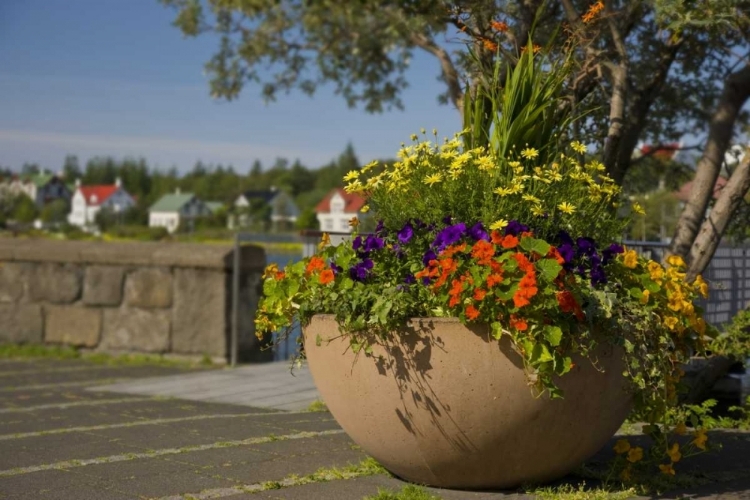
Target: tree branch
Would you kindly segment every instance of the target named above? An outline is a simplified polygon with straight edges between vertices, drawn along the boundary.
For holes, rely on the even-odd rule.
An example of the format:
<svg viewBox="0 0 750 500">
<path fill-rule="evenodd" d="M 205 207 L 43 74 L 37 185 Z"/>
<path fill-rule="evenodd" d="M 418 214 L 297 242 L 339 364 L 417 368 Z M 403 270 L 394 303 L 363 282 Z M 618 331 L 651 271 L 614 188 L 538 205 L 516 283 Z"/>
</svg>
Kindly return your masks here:
<svg viewBox="0 0 750 500">
<path fill-rule="evenodd" d="M 750 96 L 750 63 L 741 70 L 732 74 L 726 79 L 723 91 L 716 109 L 709 123 L 709 134 L 704 152 L 696 167 L 696 173 L 688 201 L 679 219 L 670 249 L 671 253 L 682 256 L 692 266 L 690 259 L 701 254 L 706 249 L 698 249 L 694 252 L 689 251 L 696 239 L 700 225 L 704 218 L 706 210 L 713 194 L 715 184 L 719 174 L 725 153 L 729 145 L 737 118 L 744 104 Z"/>
<path fill-rule="evenodd" d="M 458 73 L 448 52 L 441 48 L 431 39 L 426 36 L 422 33 L 411 33 L 410 38 L 411 42 L 418 47 L 435 56 L 440 62 L 442 74 L 448 86 L 449 94 L 451 101 L 460 113 L 463 109 L 463 94 Z"/>
</svg>

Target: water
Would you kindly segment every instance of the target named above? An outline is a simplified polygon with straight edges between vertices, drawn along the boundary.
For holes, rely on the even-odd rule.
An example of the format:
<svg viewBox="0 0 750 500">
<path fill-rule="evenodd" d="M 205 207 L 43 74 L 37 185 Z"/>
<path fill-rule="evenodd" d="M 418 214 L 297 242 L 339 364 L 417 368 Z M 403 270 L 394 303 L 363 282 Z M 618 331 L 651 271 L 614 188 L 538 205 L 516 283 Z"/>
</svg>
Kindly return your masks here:
<svg viewBox="0 0 750 500">
<path fill-rule="evenodd" d="M 274 355 L 274 361 L 288 360 L 295 355 L 298 347 L 297 340 L 300 336 L 301 332 L 299 325 L 296 323 L 289 335 L 281 342 L 277 344 L 277 339 L 279 332 L 274 333 L 273 338 L 274 345 L 273 349 Z M 266 258 L 267 264 L 276 263 L 280 269 L 288 264 L 296 262 L 302 259 L 302 253 L 267 253 Z"/>
</svg>

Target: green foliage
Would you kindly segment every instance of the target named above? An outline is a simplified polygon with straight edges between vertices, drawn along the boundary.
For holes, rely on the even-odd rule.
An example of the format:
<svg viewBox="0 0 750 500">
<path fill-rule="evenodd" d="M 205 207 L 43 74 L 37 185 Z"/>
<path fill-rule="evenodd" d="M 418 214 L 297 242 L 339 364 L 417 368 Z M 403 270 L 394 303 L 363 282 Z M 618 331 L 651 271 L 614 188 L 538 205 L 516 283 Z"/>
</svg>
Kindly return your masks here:
<svg viewBox="0 0 750 500">
<path fill-rule="evenodd" d="M 21 223 L 32 223 L 38 216 L 39 212 L 35 203 L 27 195 L 19 195 L 16 200 L 11 217 L 14 220 Z"/>
<path fill-rule="evenodd" d="M 672 191 L 662 190 L 643 194 L 631 196 L 632 201 L 640 205 L 645 213 L 632 216 L 626 229 L 626 239 L 634 240 L 663 241 L 669 236 L 674 234 L 681 208 L 680 203 Z"/>
<path fill-rule="evenodd" d="M 744 361 L 750 357 L 750 307 L 736 315 L 726 329 L 715 337 L 710 345 L 709 350 L 714 354 L 728 357 L 737 361 Z"/>
<path fill-rule="evenodd" d="M 120 239 L 140 241 L 160 241 L 168 238 L 169 234 L 166 228 L 162 227 L 150 227 L 135 225 L 117 225 L 108 229 L 105 234 L 106 239 Z"/>
<path fill-rule="evenodd" d="M 69 203 L 64 199 L 56 199 L 45 205 L 40 214 L 40 219 L 44 222 L 50 224 L 59 224 L 63 223 L 67 220 L 67 216 L 70 211 Z"/>
</svg>

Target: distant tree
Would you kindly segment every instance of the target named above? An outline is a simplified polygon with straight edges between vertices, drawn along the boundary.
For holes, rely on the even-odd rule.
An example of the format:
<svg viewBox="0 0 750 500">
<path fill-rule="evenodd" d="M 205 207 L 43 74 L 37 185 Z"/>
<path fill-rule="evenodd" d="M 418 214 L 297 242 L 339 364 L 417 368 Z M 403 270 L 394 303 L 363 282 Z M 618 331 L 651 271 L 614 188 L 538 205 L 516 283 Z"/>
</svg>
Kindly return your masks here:
<svg viewBox="0 0 750 500">
<path fill-rule="evenodd" d="M 81 170 L 77 156 L 73 155 L 67 155 L 65 158 L 62 171 L 65 182 L 71 182 L 82 177 L 83 174 Z"/>
<path fill-rule="evenodd" d="M 21 169 L 21 175 L 34 175 L 38 174 L 42 172 L 42 170 L 38 164 L 34 163 L 24 163 Z"/>
<path fill-rule="evenodd" d="M 106 232 L 116 226 L 121 224 L 124 214 L 118 213 L 111 209 L 107 208 L 101 208 L 96 214 L 94 220 L 95 224 L 101 232 Z"/>
<path fill-rule="evenodd" d="M 20 195 L 16 198 L 11 218 L 20 223 L 31 223 L 38 217 L 39 213 L 36 204 L 27 195 Z"/>
<path fill-rule="evenodd" d="M 297 220 L 296 225 L 297 229 L 319 229 L 319 222 L 316 215 L 315 211 L 311 208 L 307 208 L 301 212 Z"/>
<path fill-rule="evenodd" d="M 254 178 L 258 178 L 262 175 L 263 171 L 262 165 L 261 161 L 256 159 L 253 163 L 249 172 L 249 177 Z"/>
<path fill-rule="evenodd" d="M 41 211 L 39 217 L 44 223 L 51 224 L 59 224 L 63 223 L 67 220 L 67 216 L 70 211 L 70 205 L 68 201 L 62 198 L 58 198 L 45 205 Z"/>
<path fill-rule="evenodd" d="M 313 188 L 315 184 L 315 174 L 302 165 L 299 160 L 296 160 L 292 166 L 289 175 L 289 180 L 291 195 L 296 198 L 300 194 Z"/>
</svg>

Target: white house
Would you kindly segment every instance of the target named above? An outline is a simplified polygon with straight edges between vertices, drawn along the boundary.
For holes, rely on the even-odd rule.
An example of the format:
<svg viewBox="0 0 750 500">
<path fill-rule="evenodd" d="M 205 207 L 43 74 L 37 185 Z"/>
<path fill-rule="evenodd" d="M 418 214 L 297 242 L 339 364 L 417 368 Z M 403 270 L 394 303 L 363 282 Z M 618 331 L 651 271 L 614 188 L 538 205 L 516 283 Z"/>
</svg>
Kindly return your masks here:
<svg viewBox="0 0 750 500">
<path fill-rule="evenodd" d="M 329 193 L 316 207 L 315 211 L 318 219 L 321 231 L 333 232 L 352 233 L 352 228 L 349 223 L 352 218 L 361 216 L 360 211 L 365 204 L 365 199 L 357 194 L 347 193 L 342 188 L 336 188 Z"/>
<path fill-rule="evenodd" d="M 171 233 L 175 232 L 181 224 L 192 221 L 197 218 L 212 215 L 211 209 L 202 201 L 192 193 L 181 193 L 178 188 L 175 193 L 162 196 L 149 210 L 149 227 L 164 227 Z"/>
<path fill-rule="evenodd" d="M 102 209 L 110 210 L 115 214 L 122 213 L 135 206 L 136 202 L 133 197 L 122 188 L 119 177 L 113 185 L 99 185 L 81 186 L 80 181 L 76 181 L 76 189 L 71 201 L 71 211 L 68 218 L 70 224 L 82 227 L 92 226 L 98 212 Z"/>
</svg>

